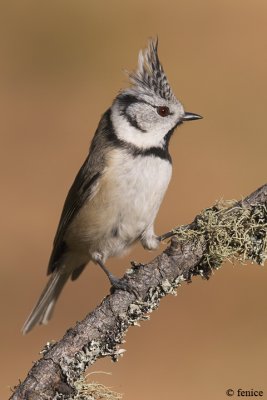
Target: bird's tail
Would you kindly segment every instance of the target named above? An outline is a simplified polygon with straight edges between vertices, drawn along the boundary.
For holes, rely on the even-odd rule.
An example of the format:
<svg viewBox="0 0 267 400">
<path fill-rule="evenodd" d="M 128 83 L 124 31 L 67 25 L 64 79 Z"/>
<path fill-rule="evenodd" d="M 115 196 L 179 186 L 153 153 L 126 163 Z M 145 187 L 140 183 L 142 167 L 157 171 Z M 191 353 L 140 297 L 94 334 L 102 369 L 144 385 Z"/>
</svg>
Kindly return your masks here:
<svg viewBox="0 0 267 400">
<path fill-rule="evenodd" d="M 40 324 L 47 324 L 50 319 L 52 315 L 55 304 L 62 290 L 70 275 L 67 271 L 62 272 L 62 270 L 55 270 L 52 274 L 36 305 L 32 311 L 24 324 L 22 329 L 22 333 L 25 334 L 29 332 L 35 325 Z"/>
</svg>

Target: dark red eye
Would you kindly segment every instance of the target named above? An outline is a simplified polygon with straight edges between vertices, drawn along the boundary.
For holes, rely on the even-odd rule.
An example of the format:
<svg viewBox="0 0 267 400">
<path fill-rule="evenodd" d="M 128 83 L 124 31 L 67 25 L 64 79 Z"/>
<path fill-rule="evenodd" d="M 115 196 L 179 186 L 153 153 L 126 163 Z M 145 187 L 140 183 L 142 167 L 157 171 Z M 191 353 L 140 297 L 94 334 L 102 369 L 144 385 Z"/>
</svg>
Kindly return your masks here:
<svg viewBox="0 0 267 400">
<path fill-rule="evenodd" d="M 168 107 L 164 106 L 161 106 L 157 107 L 157 112 L 161 117 L 165 117 L 169 115 L 170 115 L 170 111 Z"/>
</svg>

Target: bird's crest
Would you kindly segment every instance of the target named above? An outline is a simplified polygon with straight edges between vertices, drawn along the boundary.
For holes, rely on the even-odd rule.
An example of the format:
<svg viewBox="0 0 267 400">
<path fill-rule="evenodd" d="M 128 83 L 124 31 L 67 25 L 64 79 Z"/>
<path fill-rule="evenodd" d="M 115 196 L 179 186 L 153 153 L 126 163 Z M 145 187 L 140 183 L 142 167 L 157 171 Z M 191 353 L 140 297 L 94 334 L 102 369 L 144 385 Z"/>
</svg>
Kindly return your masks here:
<svg viewBox="0 0 267 400">
<path fill-rule="evenodd" d="M 151 96 L 151 92 L 162 98 L 166 100 L 171 100 L 176 99 L 172 91 L 162 66 L 159 60 L 157 49 L 158 49 L 158 39 L 151 39 L 148 44 L 148 47 L 143 51 L 141 50 L 139 54 L 138 65 L 137 69 L 129 74 L 129 78 L 134 88 Z"/>
</svg>

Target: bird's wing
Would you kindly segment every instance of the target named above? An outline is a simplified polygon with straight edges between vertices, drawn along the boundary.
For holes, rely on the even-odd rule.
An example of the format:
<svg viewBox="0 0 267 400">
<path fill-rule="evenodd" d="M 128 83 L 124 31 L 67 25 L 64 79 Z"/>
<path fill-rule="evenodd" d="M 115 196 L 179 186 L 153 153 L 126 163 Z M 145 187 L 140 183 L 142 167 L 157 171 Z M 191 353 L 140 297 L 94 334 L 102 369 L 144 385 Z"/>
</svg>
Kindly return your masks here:
<svg viewBox="0 0 267 400">
<path fill-rule="evenodd" d="M 69 191 L 66 199 L 63 208 L 59 223 L 53 244 L 53 248 L 48 267 L 48 274 L 50 274 L 56 267 L 66 249 L 66 245 L 64 239 L 65 234 L 70 224 L 81 208 L 86 201 L 93 197 L 98 182 L 101 175 L 101 170 L 97 171 L 96 169 L 90 170 L 89 156 L 88 156 L 78 173 Z"/>
<path fill-rule="evenodd" d="M 90 200 L 96 192 L 96 188 L 102 173 L 105 167 L 105 156 L 108 151 L 107 143 L 105 138 L 105 134 L 108 130 L 110 119 L 110 109 L 103 116 L 101 120 L 92 142 L 89 154 L 79 171 L 72 185 L 66 198 L 53 244 L 53 248 L 48 267 L 48 274 L 54 271 L 54 270 L 60 262 L 60 259 L 67 249 L 64 241 L 64 237 L 69 226 L 72 221 L 86 201 Z"/>
</svg>

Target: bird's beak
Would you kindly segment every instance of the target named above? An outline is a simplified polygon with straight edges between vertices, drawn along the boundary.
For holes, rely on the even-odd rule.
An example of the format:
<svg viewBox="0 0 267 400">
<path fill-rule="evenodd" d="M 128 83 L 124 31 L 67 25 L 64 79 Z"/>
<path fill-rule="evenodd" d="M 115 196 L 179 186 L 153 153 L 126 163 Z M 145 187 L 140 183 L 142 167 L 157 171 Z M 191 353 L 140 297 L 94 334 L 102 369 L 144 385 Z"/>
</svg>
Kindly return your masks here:
<svg viewBox="0 0 267 400">
<path fill-rule="evenodd" d="M 202 119 L 203 117 L 197 114 L 191 113 L 189 112 L 185 112 L 183 118 L 182 116 L 182 121 L 187 121 L 199 119 Z"/>
</svg>

